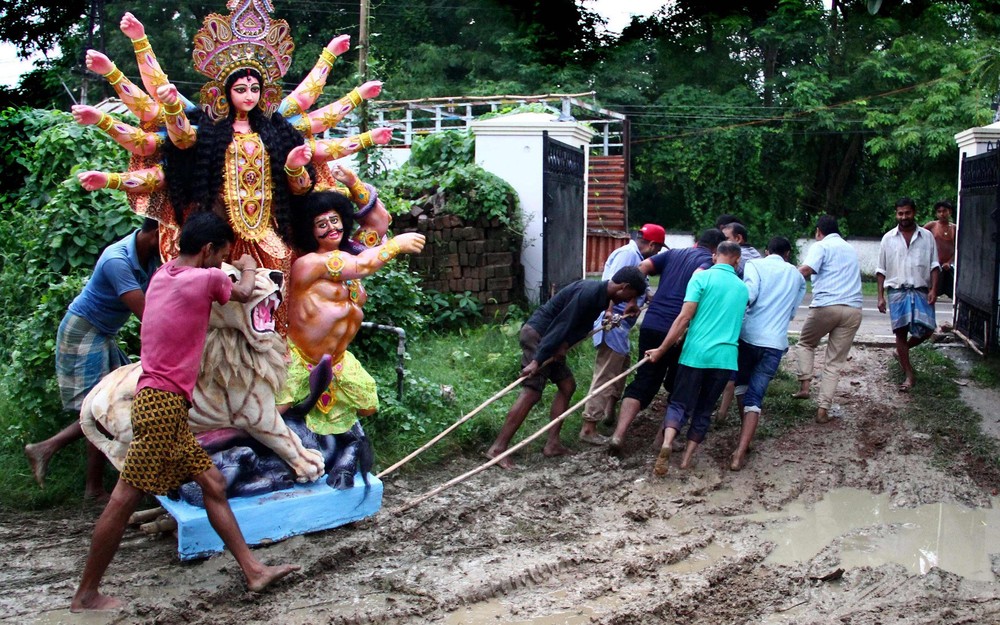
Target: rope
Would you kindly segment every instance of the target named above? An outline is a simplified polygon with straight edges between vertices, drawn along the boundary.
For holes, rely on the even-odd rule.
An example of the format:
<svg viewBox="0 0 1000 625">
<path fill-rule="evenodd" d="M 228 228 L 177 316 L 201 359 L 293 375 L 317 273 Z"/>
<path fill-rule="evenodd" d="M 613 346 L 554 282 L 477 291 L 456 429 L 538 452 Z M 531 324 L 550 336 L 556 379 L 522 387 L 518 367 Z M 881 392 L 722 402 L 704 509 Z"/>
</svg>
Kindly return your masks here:
<svg viewBox="0 0 1000 625">
<path fill-rule="evenodd" d="M 376 477 L 381 479 L 409 462 L 435 444 L 458 427 L 469 420 L 491 404 L 507 394 L 529 377 L 522 376 L 510 384 L 454 423 L 415 451 L 379 473 Z M 609 321 L 598 328 L 592 330 L 578 342 L 574 344 L 571 348 L 590 338 L 599 331 L 608 331 L 619 325 L 626 316 L 614 315 Z M 539 369 L 543 368 L 552 362 L 555 358 L 548 358 Z M 639 311 L 641 313 L 648 305 L 648 300 Z M 640 313 L 632 313 L 636 316 Z"/>
<path fill-rule="evenodd" d="M 585 397 L 554 419 L 524 440 L 476 468 L 441 485 L 427 492 L 389 512 L 390 515 L 398 515 L 415 507 L 426 500 L 496 464 L 528 444 L 561 422 L 593 396 L 634 371 L 640 366 L 649 361 L 649 357 L 644 357 L 630 368 L 596 388 L 591 390 Z"/>
</svg>

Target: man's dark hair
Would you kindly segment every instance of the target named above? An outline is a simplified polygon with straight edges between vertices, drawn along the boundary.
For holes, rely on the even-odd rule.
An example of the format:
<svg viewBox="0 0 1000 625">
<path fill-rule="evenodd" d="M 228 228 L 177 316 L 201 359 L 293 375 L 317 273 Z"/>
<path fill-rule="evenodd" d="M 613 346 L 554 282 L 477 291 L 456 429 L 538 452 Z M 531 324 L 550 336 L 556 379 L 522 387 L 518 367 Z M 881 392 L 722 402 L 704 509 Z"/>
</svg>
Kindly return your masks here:
<svg viewBox="0 0 1000 625">
<path fill-rule="evenodd" d="M 704 230 L 698 241 L 697 245 L 708 249 L 714 253 L 720 243 L 726 240 L 724 233 L 719 228 L 712 228 Z"/>
<path fill-rule="evenodd" d="M 947 209 L 953 213 L 954 211 L 953 205 L 949 201 L 945 200 L 940 200 L 934 204 L 934 209 L 936 213 L 938 208 L 942 207 Z"/>
<path fill-rule="evenodd" d="M 217 250 L 227 243 L 232 244 L 235 240 L 234 232 L 228 223 L 214 212 L 199 212 L 187 218 L 181 229 L 179 241 L 179 250 L 181 254 L 190 255 L 196 254 L 207 244 L 212 244 Z"/>
<path fill-rule="evenodd" d="M 723 227 L 723 230 L 727 229 L 731 230 L 733 235 L 742 237 L 744 243 L 748 243 L 748 233 L 745 227 L 741 224 L 737 222 L 733 222 Z"/>
<path fill-rule="evenodd" d="M 339 246 L 341 250 L 350 249 L 350 237 L 353 232 L 353 216 L 354 204 L 347 196 L 337 191 L 315 191 L 305 195 L 293 198 L 293 210 L 291 222 L 292 240 L 301 253 L 312 253 L 318 250 L 319 246 L 314 235 L 314 221 L 316 217 L 329 212 L 335 212 L 339 215 L 344 229 Z"/>
<path fill-rule="evenodd" d="M 139 230 L 144 233 L 148 233 L 154 231 L 158 229 L 159 223 L 156 219 L 146 217 L 143 222 Z"/>
<path fill-rule="evenodd" d="M 822 215 L 817 222 L 817 229 L 824 235 L 835 234 L 839 234 L 839 229 L 837 219 L 831 215 Z"/>
<path fill-rule="evenodd" d="M 639 294 L 644 293 L 647 287 L 647 281 L 645 276 L 637 267 L 631 266 L 619 269 L 612 277 L 611 281 L 617 284 L 626 284 Z"/>
<path fill-rule="evenodd" d="M 776 236 L 770 239 L 767 246 L 767 251 L 771 254 L 783 256 L 788 253 L 790 253 L 792 248 L 789 240 L 784 237 Z"/>
<path fill-rule="evenodd" d="M 914 202 L 911 198 L 907 197 L 902 197 L 896 201 L 895 206 L 896 209 L 907 206 L 911 207 L 916 213 L 917 208 Z"/>
<path fill-rule="evenodd" d="M 722 214 L 717 217 L 715 224 L 715 228 L 721 230 L 725 226 L 733 223 L 737 223 L 743 225 L 743 221 L 734 215 L 728 214 Z"/>
<path fill-rule="evenodd" d="M 726 240 L 719 243 L 716 249 L 716 254 L 720 256 L 734 256 L 738 257 L 741 256 L 741 249 L 739 244 L 731 241 Z"/>
</svg>

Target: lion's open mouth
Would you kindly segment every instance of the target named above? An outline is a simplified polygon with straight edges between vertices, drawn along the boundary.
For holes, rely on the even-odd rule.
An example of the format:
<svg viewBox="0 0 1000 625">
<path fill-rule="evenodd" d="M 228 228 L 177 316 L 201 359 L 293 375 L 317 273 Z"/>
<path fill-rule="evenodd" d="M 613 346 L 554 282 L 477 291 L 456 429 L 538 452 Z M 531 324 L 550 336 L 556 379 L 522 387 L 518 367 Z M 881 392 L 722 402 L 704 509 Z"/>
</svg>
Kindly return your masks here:
<svg viewBox="0 0 1000 625">
<path fill-rule="evenodd" d="M 274 314 L 280 303 L 280 298 L 277 293 L 272 293 L 256 305 L 253 309 L 251 315 L 251 321 L 254 331 L 262 333 L 275 331 L 275 325 Z"/>
</svg>

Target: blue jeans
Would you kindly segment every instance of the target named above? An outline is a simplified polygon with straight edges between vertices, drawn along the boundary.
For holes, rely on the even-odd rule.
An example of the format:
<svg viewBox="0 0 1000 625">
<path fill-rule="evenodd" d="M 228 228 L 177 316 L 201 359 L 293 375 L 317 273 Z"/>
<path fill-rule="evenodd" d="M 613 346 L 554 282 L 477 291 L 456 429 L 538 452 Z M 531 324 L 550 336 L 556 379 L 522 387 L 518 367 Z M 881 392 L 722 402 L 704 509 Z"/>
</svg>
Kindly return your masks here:
<svg viewBox="0 0 1000 625">
<path fill-rule="evenodd" d="M 673 390 L 664 419 L 664 426 L 680 431 L 690 417 L 691 425 L 688 431 L 688 440 L 700 443 L 704 440 L 710 425 L 712 412 L 731 376 L 732 371 L 728 369 L 702 369 L 679 364 Z"/>
<path fill-rule="evenodd" d="M 779 364 L 786 350 L 781 350 L 753 345 L 740 340 L 735 395 L 743 396 L 744 412 L 755 412 L 760 413 L 764 397 L 770 382 L 777 372 Z"/>
</svg>

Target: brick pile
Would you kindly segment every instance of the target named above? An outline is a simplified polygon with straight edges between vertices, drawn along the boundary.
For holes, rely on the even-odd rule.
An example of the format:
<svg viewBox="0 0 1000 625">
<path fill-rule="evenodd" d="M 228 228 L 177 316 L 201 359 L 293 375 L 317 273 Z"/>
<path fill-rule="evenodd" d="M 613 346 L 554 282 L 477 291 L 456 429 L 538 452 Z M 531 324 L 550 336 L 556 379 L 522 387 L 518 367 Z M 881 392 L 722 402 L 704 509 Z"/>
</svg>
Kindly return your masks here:
<svg viewBox="0 0 1000 625">
<path fill-rule="evenodd" d="M 489 319 L 498 313 L 503 314 L 511 303 L 523 301 L 523 272 L 520 262 L 521 236 L 503 225 L 499 219 L 465 220 L 455 215 L 443 214 L 432 216 L 420 209 L 414 209 L 413 213 L 394 216 L 392 230 L 397 233 L 418 231 L 427 237 L 427 244 L 421 254 L 408 256 L 410 269 L 422 276 L 424 289 L 448 293 L 470 292 L 484 305 L 484 318 Z"/>
</svg>

